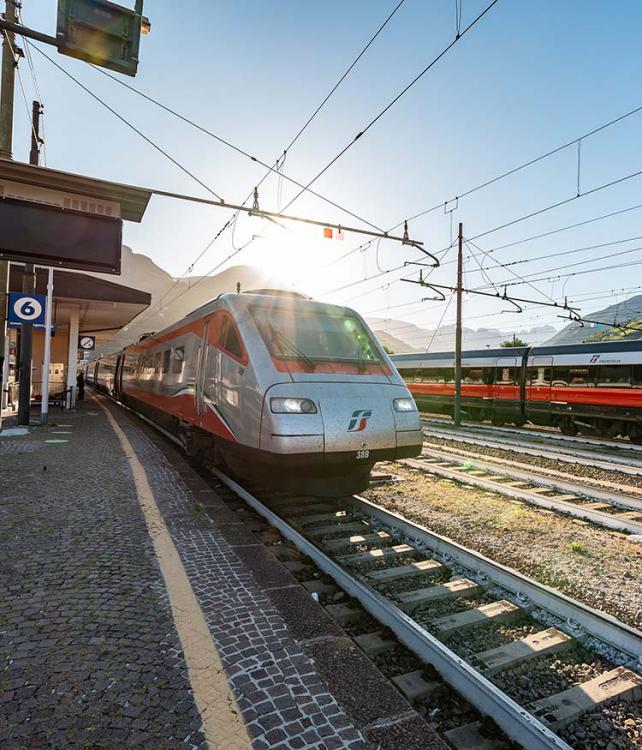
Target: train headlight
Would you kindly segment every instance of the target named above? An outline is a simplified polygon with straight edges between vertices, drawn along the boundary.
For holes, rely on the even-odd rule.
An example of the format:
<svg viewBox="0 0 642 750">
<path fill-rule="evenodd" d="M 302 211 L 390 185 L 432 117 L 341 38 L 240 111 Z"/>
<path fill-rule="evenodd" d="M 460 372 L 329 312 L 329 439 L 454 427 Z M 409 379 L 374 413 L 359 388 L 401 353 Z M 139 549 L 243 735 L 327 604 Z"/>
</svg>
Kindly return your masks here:
<svg viewBox="0 0 642 750">
<path fill-rule="evenodd" d="M 318 412 L 315 404 L 312 400 L 305 398 L 270 398 L 270 408 L 273 413 L 302 414 L 314 414 Z"/>
<path fill-rule="evenodd" d="M 411 398 L 398 398 L 393 400 L 393 406 L 395 411 L 400 412 L 408 412 L 417 410 L 416 409 L 415 401 Z"/>
</svg>

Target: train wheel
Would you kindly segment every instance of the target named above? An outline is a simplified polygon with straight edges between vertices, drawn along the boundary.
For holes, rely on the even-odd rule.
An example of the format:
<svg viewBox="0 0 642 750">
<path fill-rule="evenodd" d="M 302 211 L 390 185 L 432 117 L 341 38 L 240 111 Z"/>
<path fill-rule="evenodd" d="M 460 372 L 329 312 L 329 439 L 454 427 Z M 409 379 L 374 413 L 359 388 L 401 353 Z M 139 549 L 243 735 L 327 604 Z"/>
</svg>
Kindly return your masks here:
<svg viewBox="0 0 642 750">
<path fill-rule="evenodd" d="M 578 433 L 578 429 L 573 420 L 569 419 L 563 421 L 559 426 L 561 433 L 568 436 L 574 436 Z"/>
<path fill-rule="evenodd" d="M 496 427 L 501 427 L 505 424 L 505 420 L 497 415 L 493 415 L 491 418 L 491 424 Z"/>
</svg>

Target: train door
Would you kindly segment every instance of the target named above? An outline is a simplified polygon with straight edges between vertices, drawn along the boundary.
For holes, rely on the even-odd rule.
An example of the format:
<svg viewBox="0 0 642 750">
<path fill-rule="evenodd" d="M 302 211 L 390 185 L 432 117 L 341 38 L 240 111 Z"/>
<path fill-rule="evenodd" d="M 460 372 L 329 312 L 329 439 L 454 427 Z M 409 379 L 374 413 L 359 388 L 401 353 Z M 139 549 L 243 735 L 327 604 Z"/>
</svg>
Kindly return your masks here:
<svg viewBox="0 0 642 750">
<path fill-rule="evenodd" d="M 125 359 L 125 355 L 120 355 L 117 360 L 116 369 L 116 373 L 114 383 L 114 391 L 115 395 L 119 396 L 122 392 L 122 388 L 123 370 Z"/>
<path fill-rule="evenodd" d="M 247 356 L 236 325 L 232 317 L 225 313 L 221 322 L 218 345 L 219 349 L 220 367 L 218 399 L 220 413 L 231 433 L 238 437 L 243 433 L 243 400 L 242 389 L 244 372 L 247 365 Z"/>
<path fill-rule="evenodd" d="M 496 359 L 494 382 L 492 388 L 492 421 L 499 423 L 505 421 L 512 421 L 521 420 L 520 375 L 520 364 L 515 356 Z"/>
<path fill-rule="evenodd" d="M 526 371 L 525 396 L 525 415 L 528 420 L 538 424 L 550 424 L 552 375 L 552 367 L 553 361 L 552 357 L 536 357 L 529 358 Z"/>
<path fill-rule="evenodd" d="M 205 321 L 201 341 L 198 349 L 195 385 L 195 403 L 196 421 L 197 425 L 202 427 L 207 408 L 205 401 L 205 383 L 207 375 L 209 347 L 208 342 L 208 337 L 209 321 Z"/>
</svg>

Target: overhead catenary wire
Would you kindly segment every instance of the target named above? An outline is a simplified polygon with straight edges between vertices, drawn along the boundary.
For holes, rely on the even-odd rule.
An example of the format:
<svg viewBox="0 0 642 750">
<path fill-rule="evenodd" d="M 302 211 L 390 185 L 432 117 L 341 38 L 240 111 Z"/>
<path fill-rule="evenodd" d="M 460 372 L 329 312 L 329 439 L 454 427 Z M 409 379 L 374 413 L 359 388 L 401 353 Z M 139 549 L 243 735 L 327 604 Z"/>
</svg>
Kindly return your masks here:
<svg viewBox="0 0 642 750">
<path fill-rule="evenodd" d="M 268 170 L 268 174 L 276 173 L 282 178 L 303 189 L 303 184 L 287 175 L 278 166 L 283 164 L 288 153 L 313 121 L 370 47 L 382 32 L 406 0 L 399 1 L 337 81 L 283 150 L 282 156 L 278 157 L 272 167 L 267 163 L 226 139 L 220 136 L 169 106 L 96 65 L 91 65 L 94 69 L 122 86 L 212 138 L 254 162 L 259 164 Z M 308 190 L 312 195 L 330 204 L 357 219 L 381 231 L 380 227 L 359 216 L 343 206 L 312 190 Z"/>
<path fill-rule="evenodd" d="M 642 105 L 632 109 L 578 137 L 502 173 L 468 190 L 409 217 L 407 221 L 414 221 L 439 209 L 443 209 L 449 204 L 471 195 L 572 146 L 642 111 Z M 602 217 L 597 217 L 588 221 L 570 225 L 564 229 L 569 229 L 606 218 L 637 209 L 642 208 L 642 204 L 607 214 Z M 487 252 L 492 252 L 524 242 L 530 239 L 538 239 L 549 235 L 551 233 L 547 232 L 532 237 L 502 246 Z M 339 262 L 360 249 L 360 247 L 343 254 L 340 258 L 332 261 L 328 266 Z M 387 231 L 393 231 L 401 226 L 404 220 L 391 227 Z M 579 189 L 575 197 L 582 197 Z M 553 231 L 565 231 L 563 229 Z"/>
<path fill-rule="evenodd" d="M 29 104 L 24 83 L 19 65 L 19 56 L 9 35 L 5 29 L 3 33 L 13 58 L 16 71 L 18 77 L 19 85 L 24 103 L 28 122 L 29 122 L 33 137 L 38 142 L 40 142 L 35 126 L 32 120 L 32 111 Z"/>
<path fill-rule="evenodd" d="M 46 127 L 46 120 L 44 110 L 44 102 L 38 80 L 30 48 L 25 37 L 21 37 L 24 43 L 24 54 L 28 64 L 31 79 L 36 93 L 36 97 L 41 107 L 40 118 L 40 125 L 42 132 L 42 137 L 39 139 L 43 148 L 43 162 L 46 167 L 47 163 L 47 150 Z M 18 5 L 17 12 L 18 22 L 22 25 L 22 7 Z"/>
<path fill-rule="evenodd" d="M 255 186 L 259 188 L 278 165 L 280 159 L 285 157 L 287 153 L 298 140 L 311 123 L 372 44 L 387 25 L 405 0 L 401 0 L 376 31 L 332 88 L 320 104 L 297 132 L 283 151 L 283 156 L 277 157 L 273 167 L 268 167 L 266 172 Z M 160 301 L 161 305 L 175 288 L 182 278 L 193 269 L 196 264 L 227 229 L 234 225 L 238 216 L 237 211 L 218 231 L 180 278 L 175 280 L 171 287 L 164 294 Z M 205 278 L 213 273 L 244 249 L 250 243 L 246 243 L 208 271 L 206 275 L 198 279 L 189 289 L 192 289 Z M 158 302 L 142 316 L 145 320 L 156 307 Z M 176 116 L 187 119 L 166 107 L 158 102 L 153 102 L 170 111 Z M 244 206 L 252 196 L 253 191 L 251 190 L 243 202 Z M 185 290 L 167 303 L 169 304 L 183 295 Z M 132 87 L 127 86 L 142 96 L 148 97 Z M 120 79 L 114 78 L 117 82 L 123 83 Z M 144 323 L 144 320 L 139 320 L 137 324 Z M 195 123 L 191 123 L 196 127 L 200 127 Z M 217 137 L 211 133 L 212 137 Z"/>
<path fill-rule="evenodd" d="M 467 239 L 473 241 L 508 227 L 522 222 L 574 201 L 642 175 L 641 170 L 603 184 L 572 197 L 552 204 L 484 231 Z M 360 279 L 346 285 L 324 292 L 326 295 L 335 293 L 383 276 L 402 270 L 408 265 L 421 260 L 421 256 L 417 256 L 413 261 L 407 261 L 384 272 Z M 609 217 L 641 206 L 636 206 L 609 214 Z M 581 222 L 571 226 L 580 226 Z"/>
<path fill-rule="evenodd" d="M 401 98 L 457 44 L 461 42 L 465 35 L 476 26 L 479 21 L 494 7 L 498 0 L 492 0 L 451 42 L 435 57 L 374 117 L 354 136 L 352 140 L 337 153 L 304 187 L 284 208 L 285 210 L 307 190 L 324 174 L 396 104 Z"/>
<path fill-rule="evenodd" d="M 31 46 L 41 55 L 95 100 L 157 151 L 208 192 L 220 201 L 223 200 L 221 196 L 169 153 L 127 119 L 79 80 L 72 74 L 59 64 L 36 45 L 31 44 L 29 40 L 25 40 L 27 45 Z"/>
<path fill-rule="evenodd" d="M 506 270 L 513 273 L 515 277 L 519 279 L 521 283 L 530 284 L 531 277 L 541 274 L 550 274 L 558 270 L 586 265 L 586 264 L 616 257 L 642 251 L 642 246 L 632 248 L 614 253 L 612 253 L 594 258 L 586 259 L 570 264 L 566 264 L 534 272 L 521 276 L 512 272 L 512 269 L 507 267 Z M 498 282 L 495 286 L 505 286 L 507 282 Z M 480 289 L 490 288 L 490 285 L 477 287 Z M 509 280 L 510 286 L 515 283 Z M 547 280 L 547 276 L 540 280 Z"/>
</svg>

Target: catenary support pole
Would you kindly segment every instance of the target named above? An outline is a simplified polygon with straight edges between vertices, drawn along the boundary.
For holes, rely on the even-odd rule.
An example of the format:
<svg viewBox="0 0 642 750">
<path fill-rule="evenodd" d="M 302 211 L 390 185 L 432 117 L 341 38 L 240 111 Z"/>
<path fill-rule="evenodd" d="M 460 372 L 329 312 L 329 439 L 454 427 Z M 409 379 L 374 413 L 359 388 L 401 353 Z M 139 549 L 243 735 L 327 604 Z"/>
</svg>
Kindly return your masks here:
<svg viewBox="0 0 642 750">
<path fill-rule="evenodd" d="M 456 324 L 455 347 L 455 388 L 454 411 L 453 415 L 454 419 L 454 424 L 458 427 L 461 423 L 461 378 L 462 346 L 462 293 L 463 261 L 463 225 L 460 221 L 458 232 L 457 284 L 456 287 Z"/>
<path fill-rule="evenodd" d="M 18 424 L 28 426 L 30 417 L 33 327 L 32 323 L 21 323 L 21 329 L 20 348 Z M 32 105 L 32 112 L 31 147 L 29 159 L 29 163 L 33 165 L 39 165 L 40 143 L 40 116 L 42 112 L 41 102 L 34 101 Z M 27 263 L 24 267 L 23 283 L 22 288 L 23 293 L 33 295 L 36 291 L 36 281 L 35 268 L 33 264 Z"/>
<path fill-rule="evenodd" d="M 0 70 L 0 158 L 12 159 L 13 116 L 16 62 L 13 55 L 12 46 L 15 42 L 15 35 L 10 32 L 3 32 L 2 58 Z M 2 359 L 2 367 L 0 373 L 0 427 L 1 425 L 1 407 L 4 403 L 5 391 L 8 373 L 8 356 L 5 357 L 7 333 L 6 319 L 7 315 L 7 296 L 9 280 L 9 262 L 0 260 L 0 355 Z M 5 0 L 4 20 L 16 23 L 17 19 L 17 5 L 16 0 Z"/>
<path fill-rule="evenodd" d="M 48 273 L 46 309 L 45 326 L 44 356 L 42 384 L 41 419 L 42 424 L 46 424 L 48 420 L 49 394 L 50 365 L 51 361 L 51 339 L 52 317 L 53 281 L 53 268 L 49 267 Z"/>
</svg>

